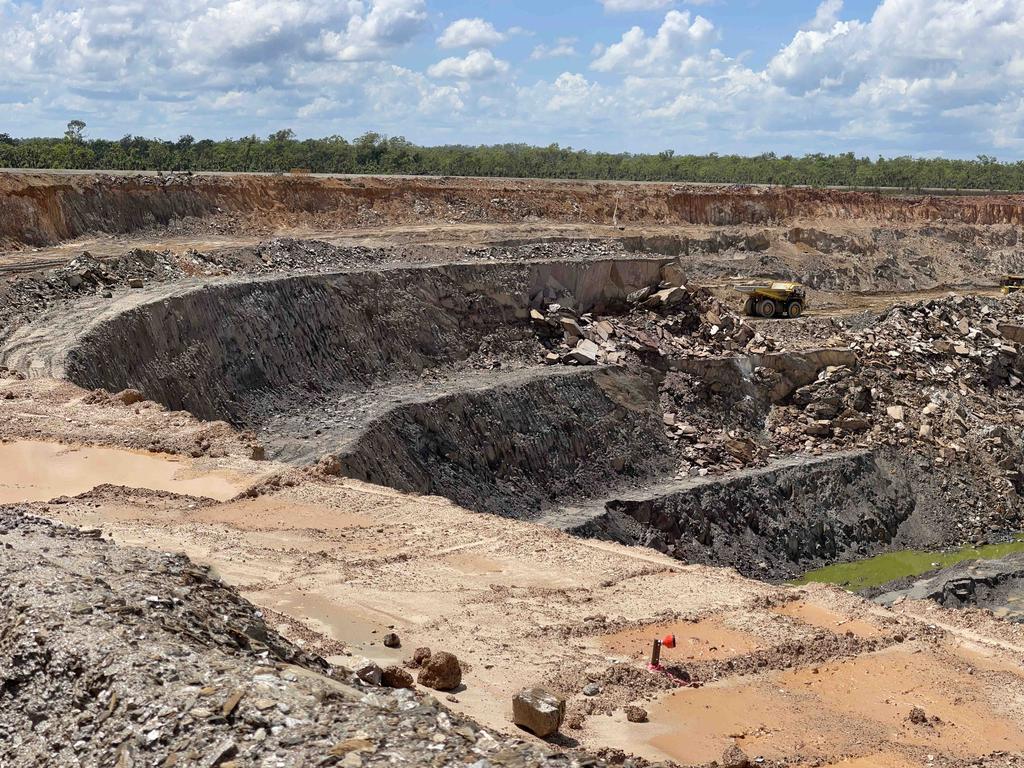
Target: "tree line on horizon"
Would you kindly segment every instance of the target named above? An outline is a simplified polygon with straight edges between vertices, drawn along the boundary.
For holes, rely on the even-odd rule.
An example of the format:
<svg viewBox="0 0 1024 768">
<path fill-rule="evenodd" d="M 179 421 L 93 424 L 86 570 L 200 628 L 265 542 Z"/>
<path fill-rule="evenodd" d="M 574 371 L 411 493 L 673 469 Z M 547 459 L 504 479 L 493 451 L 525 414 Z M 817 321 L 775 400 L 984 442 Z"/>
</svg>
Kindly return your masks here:
<svg viewBox="0 0 1024 768">
<path fill-rule="evenodd" d="M 127 135 L 119 140 L 86 139 L 84 122 L 71 120 L 63 138 L 15 138 L 0 132 L 0 167 L 38 169 L 270 172 L 290 172 L 510 177 L 827 186 L 878 188 L 1024 191 L 1024 162 L 1002 162 L 983 154 L 972 160 L 900 157 L 871 159 L 850 153 L 795 156 L 767 153 L 755 156 L 677 154 L 671 150 L 650 154 L 592 152 L 554 145 L 540 147 L 523 144 L 418 146 L 401 137 L 390 137 L 370 132 L 350 141 L 340 136 L 298 140 L 289 128 L 262 138 L 254 136 L 216 141 L 184 135 L 175 142 Z"/>
</svg>

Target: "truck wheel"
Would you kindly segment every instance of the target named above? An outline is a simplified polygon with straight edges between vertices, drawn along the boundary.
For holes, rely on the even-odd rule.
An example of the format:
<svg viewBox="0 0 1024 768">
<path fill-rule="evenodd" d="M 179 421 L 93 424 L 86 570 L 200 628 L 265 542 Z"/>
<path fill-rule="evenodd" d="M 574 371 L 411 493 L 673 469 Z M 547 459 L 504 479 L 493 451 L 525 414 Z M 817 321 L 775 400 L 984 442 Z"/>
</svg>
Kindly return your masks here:
<svg viewBox="0 0 1024 768">
<path fill-rule="evenodd" d="M 760 316 L 768 318 L 775 316 L 777 309 L 775 302 L 770 299 L 762 299 L 757 305 L 757 312 Z"/>
<path fill-rule="evenodd" d="M 744 304 L 744 314 L 747 316 L 755 316 L 756 312 L 755 301 L 752 297 L 748 297 Z"/>
<path fill-rule="evenodd" d="M 795 319 L 801 316 L 803 309 L 802 303 L 799 301 L 792 301 L 787 308 L 787 314 L 790 319 Z"/>
</svg>

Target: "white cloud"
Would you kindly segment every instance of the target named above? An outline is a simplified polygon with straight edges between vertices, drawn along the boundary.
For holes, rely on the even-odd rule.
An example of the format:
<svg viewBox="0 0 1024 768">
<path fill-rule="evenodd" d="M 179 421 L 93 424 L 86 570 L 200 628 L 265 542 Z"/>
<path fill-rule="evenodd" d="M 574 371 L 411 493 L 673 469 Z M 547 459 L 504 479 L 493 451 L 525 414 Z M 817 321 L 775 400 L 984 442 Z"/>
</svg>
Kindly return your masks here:
<svg viewBox="0 0 1024 768">
<path fill-rule="evenodd" d="M 576 56 L 577 52 L 575 48 L 578 39 L 574 37 L 563 37 L 557 39 L 555 43 L 549 46 L 542 44 L 535 46 L 530 56 L 530 60 L 538 60 Z"/>
<path fill-rule="evenodd" d="M 547 108 L 551 110 L 577 110 L 581 108 L 592 110 L 606 101 L 600 86 L 589 82 L 583 75 L 574 73 L 564 72 L 552 84 L 551 93 L 547 103 Z"/>
<path fill-rule="evenodd" d="M 446 58 L 428 68 L 427 73 L 433 78 L 452 78 L 470 80 L 479 80 L 488 79 L 507 72 L 509 68 L 508 62 L 496 58 L 488 49 L 476 49 L 468 53 L 464 58 L 452 57 Z"/>
<path fill-rule="evenodd" d="M 678 63 L 681 58 L 713 40 L 715 36 L 714 25 L 702 16 L 692 17 L 688 11 L 681 12 L 673 10 L 668 12 L 654 37 L 649 37 L 641 27 L 634 26 L 624 34 L 619 42 L 611 45 L 599 53 L 592 65 L 594 69 L 601 71 L 641 71 L 659 69 Z"/>
<path fill-rule="evenodd" d="M 669 6 L 673 4 L 673 0 L 599 0 L 604 8 L 606 12 L 628 12 L 658 10 Z"/>
<path fill-rule="evenodd" d="M 0 0 L 0 105 L 16 118 L 6 130 L 59 135 L 68 118 L 86 119 L 90 136 L 112 137 L 125 134 L 219 136 L 269 132 L 289 125 L 302 135 L 354 134 L 370 129 L 424 141 L 522 141 L 633 150 L 675 148 L 680 151 L 828 151 L 1024 155 L 1024 2 L 1020 0 L 873 0 L 873 12 L 865 16 L 835 0 L 823 0 L 800 27 L 768 45 L 767 65 L 727 54 L 734 41 L 720 38 L 713 9 L 700 16 L 680 0 L 608 0 L 606 10 L 661 10 L 651 23 L 622 30 L 597 47 L 585 74 L 569 63 L 582 45 L 570 36 L 593 20 L 583 17 L 534 41 L 519 40 L 508 49 L 537 63 L 523 68 L 490 52 L 491 45 L 528 32 L 461 18 L 439 34 L 458 53 L 431 65 L 404 66 L 407 49 L 419 45 L 407 59 L 418 62 L 435 51 L 426 0 L 117 0 L 117 6 L 89 0 Z M 603 7 L 594 1 L 590 12 L 598 17 Z"/>
<path fill-rule="evenodd" d="M 447 49 L 465 47 L 473 48 L 490 47 L 502 42 L 507 38 L 506 34 L 498 31 L 491 23 L 479 18 L 463 18 L 451 23 L 437 40 L 439 46 Z"/>
<path fill-rule="evenodd" d="M 816 30 L 821 31 L 830 29 L 838 20 L 838 16 L 844 5 L 843 0 L 823 0 L 818 6 L 814 17 L 805 27 L 805 29 Z"/>
</svg>

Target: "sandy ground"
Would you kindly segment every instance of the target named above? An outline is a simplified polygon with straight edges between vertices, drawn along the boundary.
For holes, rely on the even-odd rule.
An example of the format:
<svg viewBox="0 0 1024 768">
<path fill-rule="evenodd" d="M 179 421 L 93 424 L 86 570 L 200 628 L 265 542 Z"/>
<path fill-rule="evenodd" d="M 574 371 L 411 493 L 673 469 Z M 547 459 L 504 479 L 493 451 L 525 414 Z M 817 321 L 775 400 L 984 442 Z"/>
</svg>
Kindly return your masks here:
<svg viewBox="0 0 1024 768">
<path fill-rule="evenodd" d="M 85 402 L 86 393 L 43 379 L 17 383 L 19 398 L 0 401 L 1 434 L 0 491 L 20 488 L 26 499 L 68 495 L 99 486 L 77 498 L 35 505 L 36 510 L 76 525 L 100 527 L 119 542 L 184 552 L 242 590 L 291 636 L 342 664 L 353 654 L 396 664 L 421 645 L 456 652 L 466 667 L 464 686 L 446 702 L 495 729 L 510 731 L 510 698 L 525 685 L 545 684 L 568 697 L 570 716 L 564 742 L 694 765 L 714 760 L 734 741 L 750 755 L 808 765 L 934 766 L 928 755 L 956 762 L 1003 751 L 1024 751 L 1024 636 L 981 614 L 955 614 L 928 606 L 899 606 L 891 612 L 830 587 L 788 588 L 746 580 L 729 570 L 683 565 L 653 552 L 573 538 L 554 530 L 469 512 L 441 498 L 411 496 L 354 481 L 304 476 L 298 484 L 256 497 L 217 501 L 282 469 L 230 453 L 243 442 L 227 432 L 213 446 L 225 455 L 194 458 L 126 450 L 124 437 L 144 418 L 149 432 L 172 444 L 197 423 L 158 407 Z M 675 688 L 667 678 L 645 670 L 651 640 L 675 632 L 678 647 L 663 654 L 665 663 L 685 668 L 702 686 Z M 77 423 L 89 424 L 110 448 L 79 447 Z M 637 701 L 649 711 L 650 723 L 627 723 L 622 707 Z M 917 725 L 907 719 L 914 706 L 939 720 Z M 392 629 L 402 638 L 401 649 L 386 649 L 380 639 Z M 593 679 L 602 692 L 590 699 L 581 690 Z"/>
</svg>

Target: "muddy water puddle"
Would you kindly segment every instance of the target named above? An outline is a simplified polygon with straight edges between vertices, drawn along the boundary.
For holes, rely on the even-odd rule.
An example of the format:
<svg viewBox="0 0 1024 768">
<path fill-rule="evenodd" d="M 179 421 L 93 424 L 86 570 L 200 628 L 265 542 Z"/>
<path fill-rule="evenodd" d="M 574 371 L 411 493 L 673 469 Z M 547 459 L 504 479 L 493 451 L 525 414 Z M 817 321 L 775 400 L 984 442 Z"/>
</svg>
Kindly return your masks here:
<svg viewBox="0 0 1024 768">
<path fill-rule="evenodd" d="M 883 633 L 880 628 L 865 620 L 848 618 L 835 611 L 815 603 L 797 600 L 786 603 L 774 609 L 775 613 L 789 617 L 814 627 L 826 630 L 835 634 L 844 634 L 850 631 L 855 637 L 868 638 L 877 637 Z"/>
<path fill-rule="evenodd" d="M 673 633 L 676 638 L 676 648 L 664 653 L 674 661 L 708 661 L 728 659 L 753 651 L 758 647 L 758 639 L 752 635 L 727 627 L 720 619 L 707 619 L 695 622 L 677 622 L 660 625 L 632 628 L 597 638 L 592 641 L 601 650 L 615 656 L 637 660 L 649 657 L 654 639 Z"/>
<path fill-rule="evenodd" d="M 364 656 L 384 665 L 397 663 L 412 653 L 412 649 L 388 648 L 383 645 L 383 636 L 394 628 L 393 620 L 379 614 L 371 618 L 372 611 L 363 612 L 325 596 L 297 589 L 278 591 L 274 597 L 274 608 L 287 615 L 299 619 L 320 633 L 343 642 L 356 654 Z M 336 657 L 333 662 L 345 664 L 343 657 Z"/>
<path fill-rule="evenodd" d="M 40 441 L 14 441 L 0 444 L 0 503 L 46 501 L 59 496 L 72 496 L 83 493 L 103 484 L 109 484 L 211 498 L 222 501 L 232 498 L 247 486 L 245 478 L 225 472 L 195 472 L 188 460 L 168 455 L 141 453 L 117 448 L 79 447 Z"/>
</svg>

